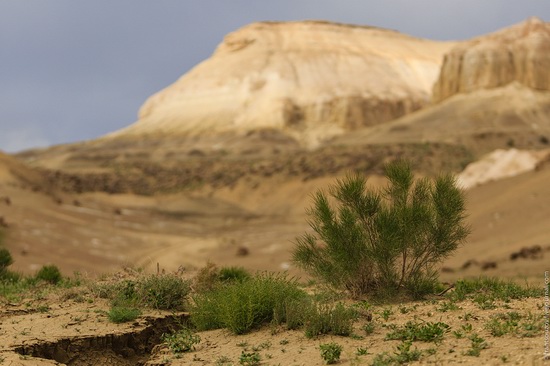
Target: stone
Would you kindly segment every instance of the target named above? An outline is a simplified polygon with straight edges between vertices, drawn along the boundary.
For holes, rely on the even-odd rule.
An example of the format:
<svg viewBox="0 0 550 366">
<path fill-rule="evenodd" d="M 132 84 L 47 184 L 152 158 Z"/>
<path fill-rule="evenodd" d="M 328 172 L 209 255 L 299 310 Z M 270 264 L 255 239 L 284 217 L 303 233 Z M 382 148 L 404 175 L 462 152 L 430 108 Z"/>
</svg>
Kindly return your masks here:
<svg viewBox="0 0 550 366">
<path fill-rule="evenodd" d="M 242 134 L 255 130 L 270 129 L 280 130 L 304 144 L 310 146 L 338 134 L 391 120 L 421 108 L 430 102 L 432 86 L 438 75 L 443 55 L 454 43 L 423 40 L 390 30 L 317 21 L 269 22 L 254 23 L 227 35 L 212 56 L 188 72 L 173 84 L 149 98 L 140 109 L 138 122 L 113 134 L 109 137 L 180 135 L 193 136 L 210 135 L 230 132 Z"/>
<path fill-rule="evenodd" d="M 495 88 L 507 85 L 515 81 L 536 90 L 550 90 L 550 23 L 546 23 L 539 18 L 530 18 L 523 22 L 496 32 L 459 43 L 444 56 L 440 74 L 433 88 L 433 101 L 437 103 L 459 93 L 469 93 L 476 90 Z"/>
</svg>

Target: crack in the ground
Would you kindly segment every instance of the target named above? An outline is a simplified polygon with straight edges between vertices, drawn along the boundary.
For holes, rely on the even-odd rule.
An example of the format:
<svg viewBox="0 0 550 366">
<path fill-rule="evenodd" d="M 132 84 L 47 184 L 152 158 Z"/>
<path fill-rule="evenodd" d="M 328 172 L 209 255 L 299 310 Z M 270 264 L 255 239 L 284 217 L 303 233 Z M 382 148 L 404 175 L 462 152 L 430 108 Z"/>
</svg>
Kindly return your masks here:
<svg viewBox="0 0 550 366">
<path fill-rule="evenodd" d="M 141 329 L 125 333 L 95 336 L 72 337 L 49 342 L 39 342 L 16 347 L 14 351 L 22 355 L 48 359 L 64 364 L 73 366 L 104 365 L 124 366 L 128 365 L 144 365 L 148 360 L 154 347 L 161 343 L 162 334 L 176 330 L 189 319 L 187 314 L 173 315 L 160 318 L 146 318 L 147 325 Z"/>
</svg>

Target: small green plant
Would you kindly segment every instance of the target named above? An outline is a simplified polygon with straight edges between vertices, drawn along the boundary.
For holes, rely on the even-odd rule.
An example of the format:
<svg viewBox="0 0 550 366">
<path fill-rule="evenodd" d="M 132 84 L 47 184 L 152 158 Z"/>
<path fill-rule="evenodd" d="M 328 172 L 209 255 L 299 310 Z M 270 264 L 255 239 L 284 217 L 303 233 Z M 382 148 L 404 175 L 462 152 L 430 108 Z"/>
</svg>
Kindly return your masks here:
<svg viewBox="0 0 550 366">
<path fill-rule="evenodd" d="M 252 277 L 248 271 L 242 267 L 234 266 L 229 267 L 222 267 L 219 271 L 218 277 L 220 281 L 225 283 L 229 282 L 234 281 L 242 282 L 248 280 Z"/>
<path fill-rule="evenodd" d="M 343 347 L 340 345 L 336 343 L 333 342 L 331 343 L 322 344 L 318 347 L 320 348 L 321 356 L 327 365 L 328 364 L 333 364 L 339 361 L 340 357 Z"/>
<path fill-rule="evenodd" d="M 356 351 L 356 355 L 359 356 L 367 355 L 368 353 L 368 352 L 367 348 L 362 347 L 358 347 Z"/>
<path fill-rule="evenodd" d="M 444 303 L 443 301 L 437 309 L 437 311 L 442 312 L 454 311 L 462 309 L 454 302 L 452 301 L 445 301 Z"/>
<path fill-rule="evenodd" d="M 465 352 L 465 355 L 477 357 L 481 356 L 480 355 L 481 350 L 488 348 L 488 345 L 484 338 L 483 338 L 476 334 L 472 334 L 469 338 L 471 342 L 471 348 Z"/>
<path fill-rule="evenodd" d="M 420 323 L 410 321 L 401 327 L 397 327 L 391 332 L 386 335 L 385 340 L 396 340 L 411 341 L 438 342 L 442 341 L 444 334 L 449 331 L 450 327 L 446 324 L 441 322 L 433 323 L 432 322 Z"/>
<path fill-rule="evenodd" d="M 395 351 L 393 355 L 389 355 L 389 354 L 385 352 L 376 356 L 373 361 L 372 366 L 380 366 L 408 364 L 408 363 L 419 360 L 422 354 L 422 352 L 417 349 L 411 350 L 412 341 L 405 341 L 397 346 Z"/>
<path fill-rule="evenodd" d="M 231 360 L 229 357 L 225 356 L 222 356 L 218 358 L 215 363 L 215 366 L 231 366 L 232 364 Z"/>
<path fill-rule="evenodd" d="M 307 297 L 306 293 L 298 287 L 295 281 L 287 279 L 286 275 L 266 274 L 259 274 L 248 280 L 241 282 L 235 281 L 207 292 L 197 294 L 193 299 L 194 304 L 191 310 L 193 323 L 199 331 L 211 329 L 226 328 L 235 334 L 242 334 L 248 332 L 252 329 L 273 321 L 276 313 L 276 322 L 281 323 L 287 321 L 286 305 Z"/>
<path fill-rule="evenodd" d="M 58 267 L 54 265 L 45 265 L 36 273 L 35 277 L 37 280 L 41 280 L 55 285 L 61 282 L 62 278 L 61 272 L 60 271 Z"/>
<path fill-rule="evenodd" d="M 246 366 L 255 366 L 260 365 L 261 357 L 259 353 L 257 352 L 248 353 L 243 351 L 240 356 L 239 361 L 240 364 Z"/>
<path fill-rule="evenodd" d="M 371 321 L 371 322 L 366 323 L 363 327 L 364 332 L 365 330 L 366 335 L 369 335 L 373 333 L 375 329 L 375 323 Z"/>
<path fill-rule="evenodd" d="M 463 279 L 456 282 L 454 291 L 447 294 L 448 298 L 454 301 L 461 301 L 469 297 L 474 297 L 474 301 L 478 303 L 481 307 L 483 303 L 490 303 L 496 300 L 502 300 L 507 301 L 511 299 L 520 299 L 528 297 L 536 297 L 543 296 L 545 290 L 534 287 L 524 287 L 510 281 L 506 281 L 496 278 L 480 277 L 473 279 Z"/>
<path fill-rule="evenodd" d="M 184 302 L 191 290 L 189 282 L 174 274 L 162 274 L 160 275 L 153 275 L 146 277 L 139 282 L 138 282 L 136 290 L 138 296 L 143 303 L 155 309 L 168 310 L 183 310 Z"/>
<path fill-rule="evenodd" d="M 170 334 L 162 334 L 162 341 L 167 345 L 170 350 L 176 354 L 188 352 L 194 350 L 196 344 L 200 343 L 201 337 L 193 332 L 187 328 L 183 328 L 178 331 Z"/>
<path fill-rule="evenodd" d="M 4 270 L 13 263 L 13 259 L 10 252 L 6 249 L 4 248 L 0 248 L 0 271 Z"/>
<path fill-rule="evenodd" d="M 311 338 L 324 334 L 330 334 L 342 336 L 350 336 L 353 331 L 353 323 L 355 320 L 357 315 L 354 309 L 345 306 L 341 303 L 337 303 L 335 306 L 328 304 L 322 304 L 314 305 L 305 322 L 305 333 L 306 337 Z"/>
<path fill-rule="evenodd" d="M 110 308 L 109 312 L 107 314 L 109 320 L 114 323 L 121 323 L 133 321 L 139 317 L 141 313 L 139 309 L 119 306 L 115 306 Z"/>
<path fill-rule="evenodd" d="M 367 190 L 366 178 L 358 175 L 350 175 L 329 188 L 328 193 L 320 191 L 315 194 L 313 207 L 307 212 L 310 218 L 310 225 L 314 233 L 307 233 L 296 239 L 293 260 L 297 265 L 316 277 L 337 288 L 346 289 L 354 296 L 371 293 L 385 298 L 404 289 L 412 298 L 420 298 L 437 288 L 437 272 L 434 266 L 453 253 L 468 235 L 469 230 L 465 224 L 465 209 L 464 196 L 451 175 L 440 176 L 433 182 L 428 179 L 415 180 L 409 163 L 402 161 L 396 161 L 384 166 L 384 173 L 390 184 L 382 191 Z M 336 200 L 336 205 L 331 205 L 329 195 Z"/>
<path fill-rule="evenodd" d="M 393 316 L 393 310 L 390 308 L 386 308 L 381 311 L 380 313 L 381 317 L 385 320 L 383 321 L 388 321 L 391 316 L 392 314 Z"/>
</svg>

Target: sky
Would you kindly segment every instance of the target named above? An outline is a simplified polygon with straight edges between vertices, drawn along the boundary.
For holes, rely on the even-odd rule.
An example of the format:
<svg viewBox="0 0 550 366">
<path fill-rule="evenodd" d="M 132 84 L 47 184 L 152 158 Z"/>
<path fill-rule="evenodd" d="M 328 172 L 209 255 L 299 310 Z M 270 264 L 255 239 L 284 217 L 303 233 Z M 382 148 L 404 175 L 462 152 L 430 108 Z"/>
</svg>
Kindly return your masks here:
<svg viewBox="0 0 550 366">
<path fill-rule="evenodd" d="M 0 150 L 8 152 L 93 139 L 136 122 L 139 108 L 148 97 L 172 83 L 193 67 L 210 56 L 226 34 L 254 21 L 283 21 L 316 19 L 389 28 L 414 36 L 438 40 L 462 40 L 497 30 L 522 21 L 531 16 L 537 16 L 550 22 L 550 0 L 276 0 L 80 0 L 0 0 Z"/>
</svg>

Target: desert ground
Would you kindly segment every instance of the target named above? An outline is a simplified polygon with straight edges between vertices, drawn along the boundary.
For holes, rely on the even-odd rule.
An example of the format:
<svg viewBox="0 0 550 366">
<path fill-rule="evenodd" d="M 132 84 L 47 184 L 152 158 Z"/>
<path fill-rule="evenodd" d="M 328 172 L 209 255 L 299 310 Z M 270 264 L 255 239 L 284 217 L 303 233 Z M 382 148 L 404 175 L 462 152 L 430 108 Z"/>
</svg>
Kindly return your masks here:
<svg viewBox="0 0 550 366">
<path fill-rule="evenodd" d="M 409 322 L 445 322 L 445 332 L 437 342 L 413 342 L 411 351 L 418 348 L 423 356 L 410 364 L 543 365 L 545 309 L 544 284 L 550 261 L 550 91 L 544 49 L 537 42 L 550 42 L 550 26 L 539 19 L 530 19 L 521 24 L 464 42 L 431 42 L 376 28 L 316 22 L 258 23 L 229 34 L 210 58 L 144 104 L 136 124 L 96 140 L 25 151 L 14 155 L 0 154 L 0 225 L 5 235 L 3 244 L 15 261 L 8 269 L 32 277 L 43 265 L 57 265 L 69 286 L 54 286 L 42 283 L 21 290 L 0 296 L 0 365 L 208 365 L 251 364 L 242 360 L 242 354 L 257 353 L 263 365 L 322 365 L 319 346 L 333 341 L 343 346 L 341 365 L 376 364 L 377 354 L 393 355 L 402 342 L 386 339 L 389 332 Z M 291 262 L 296 237 L 309 230 L 307 211 L 313 194 L 353 171 L 368 177 L 369 189 L 382 189 L 387 183 L 382 177 L 383 165 L 398 158 L 410 160 L 415 176 L 431 178 L 441 173 L 453 173 L 464 185 L 467 219 L 471 232 L 464 244 L 438 267 L 440 280 L 449 291 L 424 300 L 369 303 L 370 299 L 353 299 L 340 292 L 329 292 L 333 298 L 355 308 L 369 304 L 367 314 L 360 314 L 353 325 L 352 336 L 323 335 L 309 340 L 302 331 L 268 324 L 238 337 L 223 329 L 199 332 L 201 340 L 192 351 L 176 355 L 162 340 L 162 335 L 189 323 L 192 314 L 185 311 L 163 311 L 144 308 L 136 320 L 119 324 L 108 321 L 109 300 L 98 293 L 98 283 L 115 285 L 140 276 L 170 274 L 191 281 L 209 262 L 222 266 L 239 266 L 249 271 L 285 272 L 311 293 L 329 291 Z M 481 290 L 465 300 L 451 300 L 453 283 L 482 276 L 496 278 L 540 290 L 537 296 L 476 301 L 487 293 Z M 503 52 L 524 68 L 510 70 L 499 64 L 476 64 L 468 59 L 484 59 L 494 52 Z M 489 325 L 517 316 L 512 329 L 500 334 Z M 337 48 L 339 37 L 350 37 L 345 47 Z M 347 70 L 360 64 L 360 76 Z M 375 70 L 380 78 L 369 78 L 367 70 Z M 378 51 L 382 44 L 390 45 L 384 52 Z"/>
</svg>

